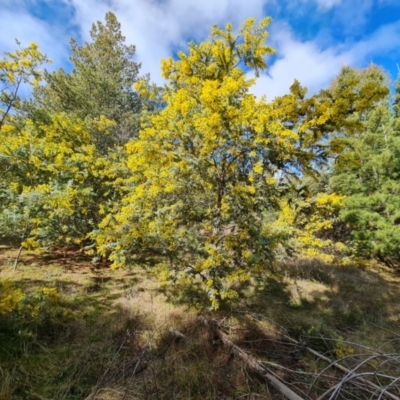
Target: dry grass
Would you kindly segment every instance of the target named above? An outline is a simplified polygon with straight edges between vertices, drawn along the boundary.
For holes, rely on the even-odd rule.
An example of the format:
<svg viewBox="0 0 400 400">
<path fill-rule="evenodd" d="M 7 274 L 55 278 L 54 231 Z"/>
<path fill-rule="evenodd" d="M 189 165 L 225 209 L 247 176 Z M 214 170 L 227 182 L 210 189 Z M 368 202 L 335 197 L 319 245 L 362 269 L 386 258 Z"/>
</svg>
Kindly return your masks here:
<svg viewBox="0 0 400 400">
<path fill-rule="evenodd" d="M 36 327 L 33 335 L 26 338 L 0 324 L 0 399 L 97 399 L 281 399 L 280 395 L 270 388 L 229 352 L 197 318 L 198 313 L 184 304 L 173 304 L 160 289 L 155 278 L 143 268 L 112 271 L 105 265 L 95 266 L 79 253 L 63 251 L 50 255 L 39 256 L 24 251 L 16 273 L 12 267 L 16 249 L 4 249 L 0 251 L 0 279 L 8 279 L 27 292 L 45 286 L 58 288 L 63 314 Z M 367 269 L 328 266 L 302 261 L 284 267 L 243 289 L 243 298 L 238 302 L 227 304 L 213 317 L 223 321 L 223 328 L 237 344 L 262 361 L 269 363 L 274 372 L 304 396 L 309 390 L 311 384 L 326 365 L 282 337 L 287 334 L 334 359 L 338 357 L 338 342 L 350 355 L 351 349 L 362 357 L 374 350 L 400 354 L 400 302 L 400 277 L 393 272 L 378 267 Z M 341 378 L 340 374 L 333 372 L 319 377 L 309 394 L 314 399 Z M 189 341 L 181 341 L 168 333 L 171 325 L 183 333 Z M 393 369 L 397 365 L 374 360 L 375 367 L 384 371 L 387 364 Z M 347 357 L 343 364 L 352 367 L 357 361 L 356 357 Z M 349 399 L 352 390 L 345 389 Z"/>
</svg>

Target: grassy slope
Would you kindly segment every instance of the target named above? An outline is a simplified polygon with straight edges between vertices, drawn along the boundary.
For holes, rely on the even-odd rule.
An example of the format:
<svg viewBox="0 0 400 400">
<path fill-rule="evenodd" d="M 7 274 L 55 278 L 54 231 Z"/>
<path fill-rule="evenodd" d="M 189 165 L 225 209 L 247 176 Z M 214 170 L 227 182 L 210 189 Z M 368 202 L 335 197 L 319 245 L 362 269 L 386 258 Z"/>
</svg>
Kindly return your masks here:
<svg viewBox="0 0 400 400">
<path fill-rule="evenodd" d="M 167 300 L 175 297 L 173 290 L 161 291 L 154 277 L 139 268 L 111 271 L 106 266 L 95 268 L 80 254 L 60 252 L 47 257 L 24 252 L 16 272 L 12 268 L 16 250 L 2 249 L 0 255 L 0 280 L 9 279 L 26 292 L 42 287 L 57 287 L 61 297 L 56 307 L 64 312 L 50 319 L 25 325 L 23 330 L 0 318 L 0 399 L 236 399 L 280 399 L 280 395 L 269 388 L 217 341 L 210 330 L 199 322 L 196 311 Z M 295 385 L 299 394 L 308 392 L 312 381 L 326 365 L 281 338 L 283 332 L 334 358 L 348 356 L 348 365 L 369 350 L 346 341 L 389 353 L 400 353 L 400 277 L 392 272 L 378 268 L 366 270 L 351 267 L 341 268 L 303 262 L 286 267 L 243 289 L 244 296 L 240 301 L 227 305 L 214 316 L 223 321 L 226 331 L 239 345 L 257 358 L 284 366 L 273 370 L 284 380 Z M 338 379 L 334 372 L 328 376 L 319 378 L 310 391 L 311 398 L 315 398 Z M 168 332 L 171 325 L 190 338 L 189 344 L 177 340 Z M 360 394 L 349 389 L 344 398 L 361 398 Z M 373 360 L 370 367 L 385 370 Z"/>
</svg>

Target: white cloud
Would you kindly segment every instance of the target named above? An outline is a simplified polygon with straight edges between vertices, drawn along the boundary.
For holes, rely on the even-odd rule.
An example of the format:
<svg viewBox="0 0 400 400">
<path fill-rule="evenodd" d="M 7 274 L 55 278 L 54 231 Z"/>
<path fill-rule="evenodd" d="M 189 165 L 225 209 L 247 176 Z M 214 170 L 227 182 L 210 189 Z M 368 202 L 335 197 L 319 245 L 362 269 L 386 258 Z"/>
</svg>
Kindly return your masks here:
<svg viewBox="0 0 400 400">
<path fill-rule="evenodd" d="M 318 9 L 323 11 L 327 11 L 331 9 L 336 6 L 340 5 L 342 2 L 342 0 L 314 0 L 317 4 L 318 5 Z"/>
<path fill-rule="evenodd" d="M 320 49 L 315 43 L 310 41 L 304 42 L 297 40 L 291 30 L 286 26 L 281 26 L 273 32 L 278 39 L 274 41 L 274 45 L 277 51 L 278 58 L 269 69 L 265 73 L 261 75 L 256 84 L 251 91 L 258 96 L 266 94 L 268 99 L 271 100 L 278 96 L 288 93 L 289 88 L 295 79 L 299 80 L 302 85 L 308 87 L 310 93 L 312 93 L 327 85 L 338 72 L 342 65 L 351 63 L 352 59 L 349 55 L 334 48 Z"/>
<path fill-rule="evenodd" d="M 277 4 L 278 8 L 286 8 L 291 12 L 296 12 L 296 14 L 300 14 L 304 12 L 309 12 L 309 8 L 304 6 L 306 5 L 317 6 L 316 10 L 320 12 L 327 12 L 334 8 L 340 6 L 344 0 L 288 0 L 286 1 L 281 1 Z"/>
<path fill-rule="evenodd" d="M 246 18 L 252 16 L 259 19 L 263 17 L 263 7 L 269 0 L 254 0 L 247 2 L 240 0 L 205 0 L 201 1 L 173 0 L 118 0 L 108 1 L 88 0 L 84 1 L 78 0 L 65 0 L 76 9 L 76 21 L 82 29 L 82 35 L 86 38 L 92 22 L 96 20 L 103 20 L 106 11 L 110 10 L 114 12 L 121 23 L 123 32 L 128 42 L 136 45 L 137 53 L 137 58 L 142 64 L 142 73 L 150 72 L 153 80 L 160 83 L 162 79 L 160 73 L 160 60 L 172 54 L 173 50 L 179 49 L 186 50 L 188 40 L 206 39 L 212 25 L 216 23 L 222 25 L 228 22 L 232 22 L 237 26 Z"/>
<path fill-rule="evenodd" d="M 308 87 L 310 94 L 314 93 L 320 89 L 326 87 L 339 72 L 342 66 L 349 65 L 356 67 L 365 67 L 377 57 L 391 54 L 400 56 L 400 21 L 382 27 L 361 41 L 342 45 L 336 45 L 323 49 L 318 47 L 316 43 L 310 41 L 304 42 L 298 41 L 288 26 L 282 25 L 278 26 L 273 35 L 278 38 L 274 43 L 279 58 L 271 66 L 257 81 L 256 85 L 252 88 L 252 92 L 258 96 L 266 94 L 269 101 L 278 96 L 288 93 L 289 88 L 295 79 L 299 80 L 302 85 Z"/>
<path fill-rule="evenodd" d="M 177 50 L 186 50 L 188 41 L 192 39 L 198 41 L 206 39 L 211 26 L 216 23 L 222 25 L 231 20 L 236 27 L 247 17 L 252 16 L 259 19 L 265 15 L 265 11 L 288 7 L 294 12 L 306 3 L 316 5 L 316 13 L 332 10 L 334 21 L 340 20 L 340 24 L 349 24 L 349 29 L 359 29 L 363 24 L 371 9 L 373 3 L 392 2 L 396 0 L 254 0 L 246 2 L 241 0 L 140 0 L 61 0 L 73 10 L 74 22 L 78 28 L 80 36 L 85 40 L 90 40 L 89 31 L 92 23 L 98 20 L 103 21 L 106 12 L 110 10 L 116 14 L 128 43 L 136 45 L 138 61 L 142 63 L 141 74 L 150 72 L 152 80 L 161 83 L 160 68 L 160 59 L 167 57 Z M 343 64 L 362 66 L 377 57 L 395 53 L 400 47 L 400 22 L 384 26 L 361 41 L 355 42 L 351 33 L 341 45 L 335 42 L 327 26 L 322 27 L 319 35 L 312 41 L 301 41 L 288 26 L 276 20 L 271 27 L 271 45 L 276 48 L 278 57 L 268 70 L 266 74 L 262 74 L 253 90 L 257 95 L 266 94 L 270 100 L 279 95 L 286 94 L 295 77 L 313 93 L 326 85 L 335 77 Z M 51 5 L 50 0 L 0 0 L 0 24 L 2 31 L 0 38 L 0 51 L 9 51 L 15 48 L 12 38 L 18 37 L 24 46 L 31 41 L 36 41 L 42 50 L 55 60 L 54 69 L 66 62 L 69 51 L 68 42 L 72 32 L 66 32 L 67 28 L 53 21 L 47 15 L 46 20 L 42 20 L 29 13 L 29 8 L 44 1 Z"/>
<path fill-rule="evenodd" d="M 95 20 L 102 20 L 107 9 L 115 12 L 121 24 L 128 43 L 135 43 L 137 50 L 137 58 L 142 64 L 142 73 L 150 72 L 152 80 L 162 84 L 160 73 L 160 59 L 167 57 L 178 49 L 186 49 L 188 40 L 203 40 L 207 37 L 210 27 L 216 23 L 222 25 L 231 20 L 237 27 L 246 17 L 253 16 L 260 19 L 265 13 L 265 6 L 275 7 L 277 3 L 273 0 L 254 0 L 250 2 L 239 0 L 204 0 L 200 2 L 183 0 L 88 0 L 84 2 L 80 0 L 65 0 L 76 10 L 76 21 L 81 28 L 82 35 L 87 38 L 91 23 Z M 327 85 L 338 73 L 342 65 L 351 64 L 359 64 L 374 53 L 374 48 L 387 49 L 393 41 L 384 42 L 385 32 L 377 32 L 377 35 L 357 44 L 335 45 L 320 47 L 313 41 L 301 42 L 287 26 L 275 22 L 272 27 L 271 37 L 279 58 L 268 71 L 268 75 L 262 74 L 253 90 L 254 94 L 266 94 L 270 99 L 287 92 L 295 77 L 312 92 L 314 92 Z M 362 26 L 371 9 L 373 0 L 298 0 L 302 2 L 313 2 L 321 13 L 334 8 L 335 18 L 341 18 L 344 23 L 350 20 L 357 26 Z"/>
<path fill-rule="evenodd" d="M 355 61 L 359 60 L 366 61 L 373 61 L 375 57 L 384 57 L 389 54 L 393 55 L 400 55 L 400 21 L 386 25 L 378 29 L 371 35 L 365 39 L 354 44 L 349 50 L 352 54 Z"/>
<path fill-rule="evenodd" d="M 316 0 L 319 7 L 323 9 L 329 9 L 340 4 L 341 4 L 342 0 Z"/>
<path fill-rule="evenodd" d="M 3 9 L 0 14 L 0 25 L 2 28 L 2 33 L 0 36 L 0 49 L 1 53 L 14 51 L 17 47 L 14 39 L 18 39 L 21 43 L 22 48 L 27 46 L 32 42 L 37 42 L 41 51 L 53 59 L 53 64 L 46 66 L 50 69 L 60 68 L 68 59 L 68 39 L 65 38 L 65 32 L 60 31 L 57 27 L 38 19 L 31 15 L 23 7 L 22 1 L 21 8 L 16 9 Z"/>
<path fill-rule="evenodd" d="M 368 20 L 368 16 L 369 16 L 372 10 L 375 0 L 349 0 L 343 2 L 340 6 L 336 8 L 335 13 L 335 21 L 340 24 L 343 31 L 348 34 L 357 34 L 361 33 L 365 26 Z"/>
</svg>

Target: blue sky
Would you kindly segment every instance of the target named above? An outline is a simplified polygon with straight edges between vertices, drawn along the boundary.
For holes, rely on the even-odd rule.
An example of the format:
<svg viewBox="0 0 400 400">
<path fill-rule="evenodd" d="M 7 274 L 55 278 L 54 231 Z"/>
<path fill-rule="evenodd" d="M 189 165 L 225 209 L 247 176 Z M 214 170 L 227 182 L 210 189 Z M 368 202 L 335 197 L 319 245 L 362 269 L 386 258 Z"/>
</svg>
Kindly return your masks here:
<svg viewBox="0 0 400 400">
<path fill-rule="evenodd" d="M 258 19 L 268 15 L 274 19 L 270 29 L 269 44 L 276 49 L 276 55 L 268 60 L 269 68 L 258 80 L 253 90 L 257 95 L 265 94 L 271 99 L 278 95 L 285 94 L 295 77 L 312 92 L 327 86 L 344 64 L 362 68 L 374 61 L 390 73 L 392 79 L 397 78 L 397 66 L 400 62 L 400 0 L 96 0 L 0 0 L 0 52 L 11 51 L 15 48 L 14 38 L 18 38 L 24 46 L 34 40 L 54 62 L 50 68 L 68 67 L 69 40 L 72 35 L 79 41 L 89 40 L 89 31 L 92 23 L 103 19 L 107 10 L 114 12 L 122 25 L 122 30 L 129 44 L 135 44 L 137 49 L 137 60 L 142 63 L 141 74 L 150 72 L 152 80 L 162 84 L 159 69 L 160 59 L 172 54 L 177 49 L 185 50 L 188 40 L 200 41 L 207 38 L 211 26 L 216 23 L 222 25 L 229 21 L 238 26 L 245 18 L 252 16 Z"/>
</svg>

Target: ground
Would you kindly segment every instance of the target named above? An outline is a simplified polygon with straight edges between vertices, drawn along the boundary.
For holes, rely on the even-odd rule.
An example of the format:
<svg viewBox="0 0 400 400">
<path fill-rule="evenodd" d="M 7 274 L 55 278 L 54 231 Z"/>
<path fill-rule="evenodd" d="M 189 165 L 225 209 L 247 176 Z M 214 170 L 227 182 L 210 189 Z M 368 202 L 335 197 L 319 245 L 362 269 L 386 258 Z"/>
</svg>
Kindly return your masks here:
<svg viewBox="0 0 400 400">
<path fill-rule="evenodd" d="M 112 271 L 107 264 L 92 264 L 89 258 L 77 251 L 63 250 L 40 255 L 24 250 L 15 272 L 13 265 L 19 249 L 3 246 L 0 250 L 0 281 L 6 281 L 25 292 L 26 308 L 36 292 L 42 288 L 57 288 L 57 298 L 42 307 L 39 299 L 35 298 L 41 313 L 35 317 L 27 314 L 0 316 L 0 399 L 103 399 L 281 399 L 281 395 L 222 344 L 215 331 L 206 326 L 199 316 L 218 321 L 220 328 L 240 347 L 274 373 L 303 398 L 316 398 L 342 382 L 338 398 L 378 398 L 381 393 L 366 389 L 355 381 L 343 382 L 345 374 L 336 370 L 307 350 L 312 349 L 327 356 L 331 361 L 342 359 L 341 364 L 351 369 L 371 357 L 356 371 L 382 387 L 391 383 L 389 376 L 400 376 L 400 274 L 378 265 L 363 268 L 330 266 L 308 261 L 297 261 L 269 272 L 242 289 L 241 299 L 224 305 L 217 313 L 211 314 L 191 307 L 182 299 L 178 302 L 173 288 L 161 288 L 151 270 L 138 266 Z M 399 385 L 395 382 L 389 387 L 393 394 L 399 396 Z M 170 333 L 171 326 L 187 338 L 182 339 Z"/>
</svg>

